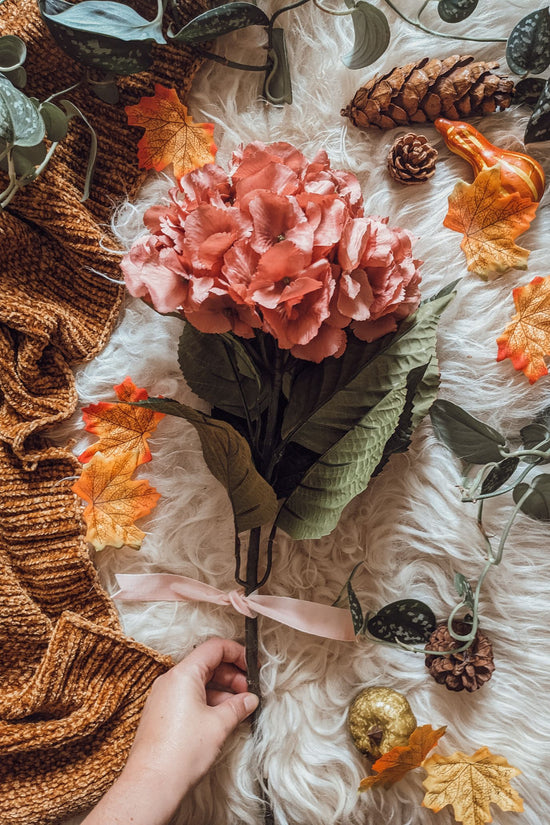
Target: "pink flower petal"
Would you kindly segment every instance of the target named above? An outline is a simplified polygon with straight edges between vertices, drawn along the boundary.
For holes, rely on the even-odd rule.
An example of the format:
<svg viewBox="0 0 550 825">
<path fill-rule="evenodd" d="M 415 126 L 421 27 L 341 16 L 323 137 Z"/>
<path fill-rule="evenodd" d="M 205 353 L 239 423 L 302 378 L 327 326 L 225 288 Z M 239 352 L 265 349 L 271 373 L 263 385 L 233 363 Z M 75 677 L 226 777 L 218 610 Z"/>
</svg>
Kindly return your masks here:
<svg viewBox="0 0 550 825">
<path fill-rule="evenodd" d="M 297 358 L 318 363 L 331 356 L 337 358 L 343 354 L 347 345 L 347 336 L 343 330 L 331 327 L 323 322 L 314 338 L 306 344 L 293 346 L 290 351 L 293 356 Z"/>
</svg>

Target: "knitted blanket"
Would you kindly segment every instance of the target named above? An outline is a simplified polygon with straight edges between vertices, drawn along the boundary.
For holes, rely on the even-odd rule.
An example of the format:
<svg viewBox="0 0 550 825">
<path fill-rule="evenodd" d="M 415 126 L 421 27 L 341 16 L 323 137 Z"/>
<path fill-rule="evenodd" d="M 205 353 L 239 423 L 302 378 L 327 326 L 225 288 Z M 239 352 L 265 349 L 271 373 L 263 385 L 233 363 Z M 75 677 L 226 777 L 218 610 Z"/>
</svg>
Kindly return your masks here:
<svg viewBox="0 0 550 825">
<path fill-rule="evenodd" d="M 122 106 L 107 106 L 82 87 L 67 94 L 91 121 L 98 136 L 98 159 L 91 198 L 80 204 L 89 137 L 86 127 L 71 125 L 70 134 L 40 179 L 21 191 L 0 219 L 0 823 L 53 823 L 96 802 L 122 769 L 149 686 L 171 661 L 123 636 L 115 610 L 99 583 L 84 542 L 80 514 L 68 477 L 78 472 L 78 463 L 70 450 L 48 445 L 47 429 L 72 414 L 77 402 L 71 365 L 92 358 L 105 344 L 116 320 L 122 296 L 120 287 L 90 272 L 93 267 L 116 279 L 118 258 L 107 250 L 117 245 L 104 228 L 115 202 L 135 192 L 143 177 L 138 171 L 135 148 L 138 131 L 127 126 L 123 105 L 134 103 L 153 89 L 153 81 L 175 84 L 183 97 L 201 60 L 181 47 L 157 49 L 154 69 L 121 83 Z M 41 21 L 35 0 L 8 0 L 0 8 L 0 34 L 18 34 L 28 48 L 26 92 L 42 99 L 79 81 L 81 69 L 58 50 Z M 185 11 L 192 16 L 203 10 L 199 0 L 186 0 Z M 150 6 L 139 10 L 149 15 Z"/>
</svg>

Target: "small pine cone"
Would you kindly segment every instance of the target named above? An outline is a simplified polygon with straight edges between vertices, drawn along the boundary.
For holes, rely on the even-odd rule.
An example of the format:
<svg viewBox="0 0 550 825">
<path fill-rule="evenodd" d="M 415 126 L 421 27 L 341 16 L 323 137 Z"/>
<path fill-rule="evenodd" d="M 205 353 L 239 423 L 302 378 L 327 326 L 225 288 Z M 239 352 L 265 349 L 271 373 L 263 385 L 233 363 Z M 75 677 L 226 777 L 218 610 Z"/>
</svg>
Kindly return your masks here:
<svg viewBox="0 0 550 825">
<path fill-rule="evenodd" d="M 471 693 L 481 687 L 490 679 L 495 668 L 491 642 L 479 628 L 473 642 L 470 647 L 461 652 L 444 656 L 426 655 L 425 663 L 436 682 L 445 685 L 447 689 L 455 691 L 466 690 Z M 426 646 L 426 650 L 444 651 L 460 647 L 461 643 L 451 636 L 446 623 L 438 626 L 432 634 Z M 467 635 L 472 626 L 464 622 L 455 621 L 452 628 L 460 635 Z"/>
<path fill-rule="evenodd" d="M 408 185 L 422 183 L 432 177 L 435 171 L 435 167 L 438 154 L 437 150 L 431 146 L 425 136 L 408 133 L 395 141 L 390 150 L 387 157 L 387 164 L 390 174 L 396 181 Z"/>
<path fill-rule="evenodd" d="M 438 117 L 457 120 L 505 109 L 510 105 L 514 89 L 513 80 L 494 74 L 492 70 L 499 66 L 496 62 L 475 61 L 471 55 L 453 55 L 444 59 L 427 58 L 395 68 L 384 75 L 375 77 L 359 88 L 348 106 L 340 111 L 343 116 L 349 117 L 356 126 L 363 129 L 374 127 L 384 130 L 412 123 L 434 122 Z"/>
</svg>

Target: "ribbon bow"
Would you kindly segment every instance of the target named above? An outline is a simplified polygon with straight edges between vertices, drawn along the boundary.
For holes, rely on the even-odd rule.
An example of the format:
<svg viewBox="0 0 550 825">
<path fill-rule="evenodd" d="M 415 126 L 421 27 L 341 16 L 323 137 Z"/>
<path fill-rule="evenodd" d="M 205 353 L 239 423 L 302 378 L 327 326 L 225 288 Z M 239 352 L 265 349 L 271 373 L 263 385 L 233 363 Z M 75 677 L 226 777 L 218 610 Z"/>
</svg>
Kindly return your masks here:
<svg viewBox="0 0 550 825">
<path fill-rule="evenodd" d="M 253 618 L 257 615 L 262 615 L 300 631 L 327 638 L 342 641 L 355 641 L 355 635 L 352 620 L 348 610 L 288 597 L 261 595 L 255 592 L 246 597 L 243 590 L 223 591 L 209 585 L 188 577 L 171 574 L 118 574 L 116 578 L 120 589 L 112 596 L 117 601 L 195 601 L 206 602 L 224 606 L 232 606 L 238 613 Z"/>
</svg>

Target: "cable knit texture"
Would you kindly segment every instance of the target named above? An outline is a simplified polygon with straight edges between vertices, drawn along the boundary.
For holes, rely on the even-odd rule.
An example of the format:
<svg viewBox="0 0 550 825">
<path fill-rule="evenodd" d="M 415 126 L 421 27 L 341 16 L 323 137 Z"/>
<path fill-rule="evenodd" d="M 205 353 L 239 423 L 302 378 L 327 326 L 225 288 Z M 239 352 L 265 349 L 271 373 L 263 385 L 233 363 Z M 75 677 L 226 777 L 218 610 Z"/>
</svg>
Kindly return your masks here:
<svg viewBox="0 0 550 825">
<path fill-rule="evenodd" d="M 152 94 L 155 81 L 174 87 L 184 97 L 202 60 L 181 46 L 156 47 L 153 70 L 120 81 L 121 101 L 116 107 L 101 102 L 82 86 L 66 94 L 85 114 L 98 135 L 98 160 L 90 199 L 80 203 L 90 134 L 84 125 L 72 120 L 69 133 L 41 178 L 20 191 L 0 219 L 0 660 L 0 825 L 49 825 L 94 804 L 114 780 L 124 764 L 151 682 L 170 665 L 170 660 L 125 637 L 110 599 L 101 587 L 83 537 L 81 509 L 66 477 L 79 473 L 79 464 L 70 450 L 48 445 L 47 428 L 71 415 L 78 403 L 71 366 L 94 356 L 105 345 L 119 312 L 123 289 L 91 272 L 92 268 L 119 280 L 118 257 L 106 250 L 117 246 L 107 229 L 113 206 L 122 198 L 135 193 L 144 176 L 137 168 L 136 144 L 142 131 L 128 127 L 123 106 L 136 103 L 142 95 Z M 81 69 L 57 48 L 39 17 L 36 0 L 7 0 L 0 7 L 0 34 L 19 34 L 28 47 L 26 92 L 42 99 L 79 81 Z M 189 18 L 205 10 L 201 0 L 185 0 L 181 13 Z M 152 20 L 155 3 L 134 4 L 135 9 Z M 0 172 L 0 191 L 7 184 Z"/>
</svg>

